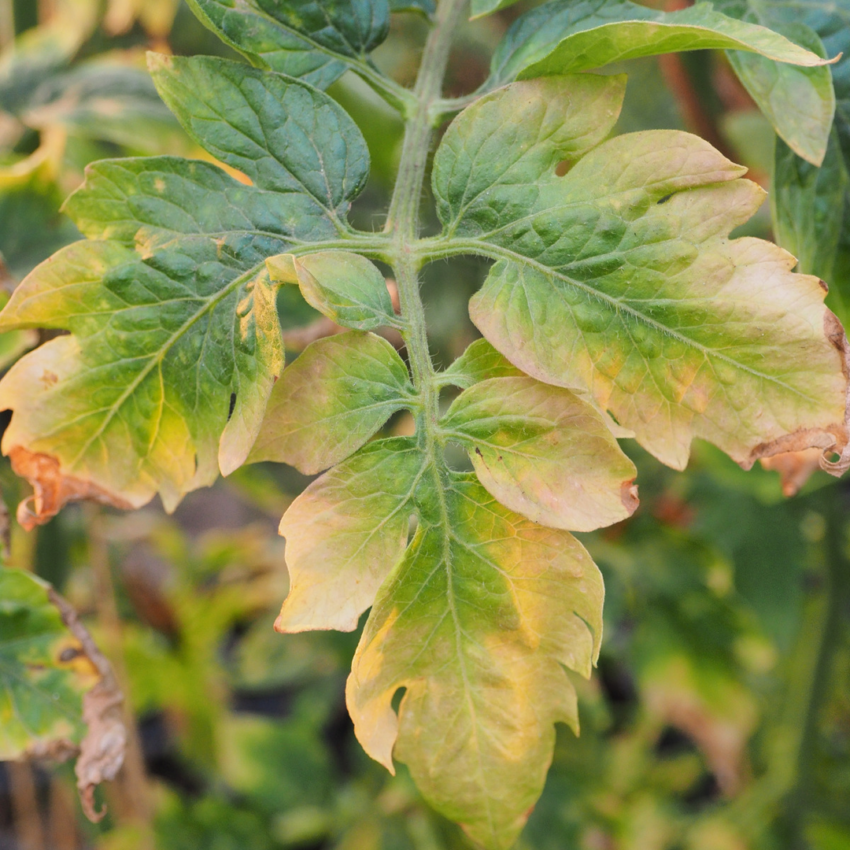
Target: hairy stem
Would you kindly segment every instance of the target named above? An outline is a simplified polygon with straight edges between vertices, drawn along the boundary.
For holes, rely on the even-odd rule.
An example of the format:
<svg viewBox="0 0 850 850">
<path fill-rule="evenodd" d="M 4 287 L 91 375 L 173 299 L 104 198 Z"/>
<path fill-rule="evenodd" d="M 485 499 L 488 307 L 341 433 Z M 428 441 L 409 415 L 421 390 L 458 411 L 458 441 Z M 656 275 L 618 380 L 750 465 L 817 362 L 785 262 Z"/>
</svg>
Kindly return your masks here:
<svg viewBox="0 0 850 850">
<path fill-rule="evenodd" d="M 439 391 L 434 380 L 434 371 L 429 352 L 424 308 L 419 289 L 418 272 L 423 262 L 417 250 L 420 204 L 428 157 L 438 116 L 434 115 L 434 107 L 440 99 L 453 35 L 466 9 L 467 0 L 443 0 L 439 5 L 435 24 L 428 38 L 414 91 L 415 107 L 406 127 L 399 170 L 385 230 L 392 238 L 391 258 L 398 286 L 401 314 L 408 324 L 404 334 L 414 382 L 421 401 L 418 429 L 427 451 L 432 452 L 436 441 Z"/>
</svg>

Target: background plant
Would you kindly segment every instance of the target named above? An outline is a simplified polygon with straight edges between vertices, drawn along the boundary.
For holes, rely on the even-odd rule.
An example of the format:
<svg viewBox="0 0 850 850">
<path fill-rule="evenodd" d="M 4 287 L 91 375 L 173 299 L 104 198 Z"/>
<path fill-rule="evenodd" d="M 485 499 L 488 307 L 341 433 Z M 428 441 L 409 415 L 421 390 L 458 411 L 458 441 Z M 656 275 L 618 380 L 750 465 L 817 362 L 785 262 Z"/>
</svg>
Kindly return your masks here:
<svg viewBox="0 0 850 850">
<path fill-rule="evenodd" d="M 388 312 L 387 304 L 392 302 L 390 300 L 378 299 L 377 307 L 373 304 L 368 304 L 364 305 L 362 302 L 354 304 L 350 304 L 341 303 L 339 298 L 333 298 L 339 294 L 338 284 L 332 277 L 329 281 L 327 274 L 327 266 L 323 272 L 321 261 L 323 257 L 314 255 L 312 262 L 308 262 L 309 258 L 303 261 L 299 260 L 292 260 L 285 256 L 275 264 L 271 264 L 269 268 L 273 281 L 280 281 L 291 280 L 294 278 L 299 280 L 302 290 L 308 301 L 311 301 L 315 304 L 318 300 L 321 305 L 323 298 L 326 305 L 331 302 L 330 306 L 326 306 L 326 311 L 331 313 L 332 317 L 345 324 L 345 320 L 359 322 L 374 322 L 374 315 L 382 310 L 384 315 L 383 321 L 392 324 L 400 321 Z M 479 356 L 478 358 L 468 357 L 461 360 L 460 365 L 454 367 L 453 378 L 460 386 L 465 386 L 474 383 L 476 379 L 480 377 L 482 373 L 481 371 L 476 372 L 475 370 L 490 369 L 497 368 L 501 370 L 507 370 L 510 375 L 509 367 L 497 358 L 493 357 L 492 352 L 487 352 L 482 348 L 482 344 L 479 343 L 475 351 Z M 287 436 L 291 428 L 287 431 L 286 422 L 284 418 L 284 427 L 278 431 L 273 430 L 271 433 L 266 435 L 269 438 L 264 441 L 261 439 L 260 443 L 261 449 L 264 444 L 267 451 L 277 451 L 289 453 L 290 459 L 294 460 L 297 458 L 292 453 L 301 451 L 302 447 L 298 445 L 296 440 L 294 446 L 292 438 Z M 668 667 L 662 660 L 657 660 L 653 663 L 648 663 L 647 669 L 655 668 L 656 673 L 660 670 L 665 671 L 660 674 L 658 681 L 662 682 L 672 680 L 670 669 L 677 670 L 679 675 L 676 678 L 692 679 L 695 674 L 682 673 L 680 661 L 678 666 L 671 661 L 672 667 Z M 360 281 L 361 286 L 358 290 L 358 295 L 364 291 L 363 286 L 368 286 L 368 271 L 363 271 L 359 278 L 357 273 L 362 269 L 369 269 L 368 265 L 364 266 L 355 259 L 350 258 L 346 267 L 346 276 L 349 281 L 354 278 L 355 282 Z M 295 384 L 294 389 L 288 389 L 286 382 L 280 382 L 279 386 L 280 390 L 278 394 L 278 399 L 273 398 L 272 405 L 272 410 L 278 410 L 278 420 L 281 416 L 285 416 L 291 409 L 291 405 L 286 405 L 286 392 L 294 392 L 298 389 L 294 381 L 288 385 L 291 387 Z M 389 397 L 380 399 L 380 404 L 387 413 L 391 412 L 393 406 L 408 400 L 410 395 L 409 391 L 405 385 L 405 381 L 395 381 L 400 385 L 394 397 L 391 393 Z M 310 352 L 304 355 L 304 359 L 295 362 L 302 365 L 294 370 L 291 375 L 306 374 L 309 372 L 309 368 L 321 368 L 321 364 L 328 362 L 333 366 L 333 359 L 330 357 L 325 357 L 324 360 L 313 355 L 313 360 L 310 359 Z M 746 740 L 748 732 L 752 729 L 756 721 L 752 719 L 755 712 L 745 710 L 741 710 L 735 712 L 741 722 L 743 729 L 739 732 L 739 736 L 742 740 Z M 376 342 L 358 343 L 359 345 L 378 346 L 374 351 L 381 351 L 386 352 L 386 355 L 377 355 L 389 358 L 388 365 L 389 374 L 397 377 L 401 375 L 397 368 L 391 364 L 395 363 L 391 354 L 391 348 L 384 346 Z M 783 782 L 778 782 L 774 781 L 775 786 L 773 796 L 767 794 L 768 803 L 762 801 L 762 805 L 768 805 L 768 807 L 775 805 L 777 799 L 781 799 L 783 795 L 788 791 L 787 778 L 783 786 Z M 537 387 L 540 385 L 523 385 L 521 381 L 527 381 L 528 379 L 513 377 L 501 377 L 495 380 L 514 382 L 509 386 L 514 387 L 519 387 L 518 392 L 529 387 Z M 319 408 L 313 405 L 312 410 L 310 405 L 305 398 L 304 405 L 308 416 L 313 415 L 323 419 L 327 416 L 328 410 Z M 544 164 L 549 157 L 549 166 L 553 167 L 560 160 L 554 158 L 554 155 L 560 153 L 557 148 L 553 151 L 542 150 L 539 157 Z M 713 826 L 703 826 L 697 832 L 704 837 L 707 833 L 708 835 L 727 834 L 722 831 L 725 827 Z M 107 173 L 103 180 L 110 179 L 114 180 L 116 173 L 121 175 L 122 177 L 126 177 L 128 170 L 130 175 L 127 179 L 132 181 L 133 173 L 133 166 L 131 163 L 129 169 L 119 169 L 115 172 Z M 671 714 L 676 715 L 678 719 L 677 722 L 680 726 L 685 724 L 683 717 L 693 716 L 694 714 L 692 705 L 690 711 L 682 711 L 681 705 L 679 705 L 679 710 L 675 711 L 671 709 Z M 391 86 L 387 86 L 387 91 L 383 92 L 389 99 L 395 102 L 403 100 L 404 96 L 395 88 Z M 727 688 L 724 692 L 724 697 L 718 701 L 721 705 L 725 705 L 728 712 L 728 706 L 736 703 L 731 691 Z M 368 253 L 369 249 L 375 252 L 371 255 L 379 259 L 394 259 L 382 253 L 380 247 L 374 248 L 365 248 L 362 246 L 357 246 L 362 250 Z M 318 468 L 332 461 L 325 460 L 323 464 L 322 460 L 317 461 L 306 458 L 298 457 L 298 462 L 306 468 L 309 463 L 313 462 L 319 464 Z M 683 642 L 681 640 L 673 641 L 666 641 L 659 635 L 657 643 L 661 647 L 677 646 Z M 404 293 L 405 283 L 402 274 L 398 273 L 404 269 L 396 268 L 396 274 L 400 284 L 400 288 L 402 292 L 402 303 L 404 303 Z M 378 454 L 377 444 L 373 444 L 366 450 L 365 458 L 374 457 Z M 628 7 L 628 11 L 629 15 L 640 17 L 645 13 L 645 10 L 641 11 L 635 11 L 635 8 L 640 9 L 640 7 Z M 455 406 L 454 413 L 450 414 L 450 423 L 455 421 L 458 417 L 457 411 L 458 407 L 463 411 L 463 404 L 458 405 L 456 401 Z M 661 207 L 661 212 L 670 212 L 664 208 L 670 206 L 670 201 L 667 201 L 665 194 L 661 194 L 658 200 L 665 200 Z M 548 390 L 547 393 L 555 398 L 564 398 L 567 394 L 563 394 L 562 391 Z M 311 216 L 305 216 L 304 219 L 307 222 L 305 226 L 314 226 L 317 228 L 321 228 L 321 222 L 317 223 L 310 220 Z M 459 431 L 462 439 L 464 436 L 461 430 L 466 424 L 462 421 L 456 427 L 456 432 L 452 435 L 456 437 Z M 121 236 L 120 231 L 113 230 L 109 235 L 118 240 L 126 237 Z M 375 426 L 367 421 L 364 425 L 361 421 L 360 425 L 364 432 Z M 593 417 L 593 413 L 586 413 L 586 407 L 581 406 L 581 403 L 575 402 L 572 404 L 578 404 L 581 411 L 587 416 Z M 401 444 L 410 450 L 406 454 L 415 454 L 409 441 Z M 482 435 L 480 432 L 466 438 L 481 441 Z M 202 63 L 196 63 L 193 68 L 210 68 L 209 62 L 206 66 Z M 475 393 L 481 396 L 481 389 L 474 390 L 471 396 L 467 395 L 466 397 L 475 399 Z M 517 496 L 513 498 L 523 498 L 528 499 L 528 493 L 523 491 Z M 542 508 L 538 506 L 534 509 L 539 510 L 544 510 L 548 508 L 551 516 L 551 506 L 543 505 Z M 447 109 L 454 109 L 461 104 L 454 104 L 450 102 L 446 106 Z M 723 584 L 723 580 L 716 575 L 712 580 L 716 583 L 720 582 L 719 586 Z M 632 544 L 626 551 L 632 549 L 639 551 L 636 543 L 632 540 Z M 216 427 L 215 422 L 204 422 L 204 427 Z M 331 109 L 331 114 L 335 114 L 339 115 L 339 113 L 335 113 L 329 103 L 319 99 L 319 103 L 328 103 L 328 108 Z M 600 834 L 604 835 L 609 833 L 614 834 L 606 826 Z M 233 413 L 236 414 L 236 421 L 239 421 L 238 407 L 234 406 Z M 662 602 L 664 597 L 662 593 L 657 604 L 662 607 L 666 603 Z M 528 91 L 534 89 L 533 85 L 531 88 L 527 87 L 523 89 L 515 89 L 512 91 Z M 334 340 L 334 344 L 338 346 L 346 344 L 341 340 Z M 499 486 L 499 482 L 490 480 L 490 486 L 495 487 Z M 241 205 L 243 197 L 249 197 L 251 196 L 247 193 L 239 196 Z M 376 293 L 383 292 L 383 289 L 378 289 L 373 287 L 372 292 Z M 673 697 L 667 697 L 674 706 L 677 701 Z M 651 649 L 647 651 L 647 657 L 651 659 L 653 652 Z M 356 339 L 363 340 L 371 340 L 371 337 L 365 337 L 361 336 Z M 669 838 L 673 841 L 682 840 L 681 836 Z M 249 74 L 247 75 L 252 79 L 261 79 L 263 78 Z M 605 438 L 604 434 L 600 437 L 605 443 L 606 439 L 610 444 L 610 438 Z M 237 392 L 236 396 L 235 405 L 239 405 L 239 395 Z M 174 75 L 179 77 L 179 71 L 181 67 L 179 63 L 174 63 L 178 68 L 178 74 Z M 483 102 L 485 106 L 490 103 L 495 102 L 491 99 Z M 628 477 L 625 473 L 620 473 L 622 477 L 620 480 L 624 480 Z M 298 503 L 303 507 L 306 503 L 304 498 Z M 290 560 L 292 556 L 292 540 L 290 540 Z M 82 195 L 78 195 L 77 198 L 85 199 L 85 191 Z M 527 511 L 529 508 L 527 501 L 523 506 Z M 402 159 L 402 175 L 404 172 L 404 159 Z M 344 179 L 342 189 L 344 198 L 345 184 Z M 730 172 L 730 176 L 737 176 L 737 172 Z M 481 293 L 488 293 L 487 285 Z M 486 215 L 486 209 L 483 213 L 479 213 L 479 222 L 481 215 Z M 469 244 L 463 246 L 465 250 L 469 250 Z M 484 402 L 485 404 L 489 401 L 485 394 Z M 605 87 L 610 89 L 613 83 L 610 83 Z M 276 353 L 271 351 L 272 361 Z M 496 374 L 505 375 L 505 371 L 501 371 Z M 723 628 L 729 630 L 728 622 Z M 72 492 L 71 495 L 79 495 L 79 492 Z M 348 241 L 348 247 L 352 247 L 352 242 Z M 443 242 L 443 249 L 445 252 L 445 239 Z M 233 430 L 234 432 L 238 430 L 238 424 Z M 221 457 L 226 458 L 226 452 L 224 452 Z M 422 522 L 420 516 L 420 531 L 422 527 Z M 674 616 L 674 621 L 682 618 Z M 685 662 L 689 666 L 693 666 L 693 662 L 689 663 Z M 374 79 L 370 81 L 373 84 L 377 84 Z M 358 157 L 354 156 L 354 162 L 356 163 Z M 411 349 L 415 346 L 409 345 L 407 349 Z M 709 681 L 712 679 L 711 674 L 708 674 Z M 352 362 L 353 358 L 348 358 L 348 362 Z M 604 132 L 601 132 L 599 137 L 604 136 Z M 437 185 L 439 185 L 439 169 L 438 176 Z M 570 527 L 581 527 L 572 524 Z M 659 698 L 662 704 L 665 699 Z M 708 752 L 711 748 L 707 746 L 706 751 Z M 586 840 L 597 840 L 591 837 Z M 365 306 L 366 317 L 363 316 Z M 46 512 L 50 512 L 49 504 Z M 574 522 L 574 518 L 570 518 L 570 522 Z M 690 733 L 696 734 L 692 728 Z M 184 69 L 191 66 L 183 65 Z M 486 385 L 478 384 L 479 388 Z M 814 536 L 817 537 L 817 531 L 815 530 Z M 475 217 L 473 216 L 473 224 L 475 224 Z M 487 356 L 481 356 L 483 351 Z M 325 350 L 332 350 L 324 346 Z M 840 551 L 840 544 L 836 551 Z M 742 641 L 746 642 L 746 638 L 742 638 Z M 368 437 L 371 431 L 364 436 Z M 335 460 L 341 459 L 337 457 L 332 459 Z M 667 557 L 675 557 L 675 555 L 670 555 Z M 360 309 L 360 314 L 355 313 Z M 719 770 L 716 765 L 714 770 Z M 439 165 L 439 153 L 438 155 L 438 167 Z M 402 185 L 401 179 L 398 185 Z M 396 265 L 404 265 L 397 262 Z M 371 310 L 371 316 L 369 316 L 369 310 Z M 315 365 L 318 361 L 319 365 L 318 367 Z M 349 444 L 348 449 L 353 448 Z M 424 509 L 420 506 L 420 512 Z M 728 833 L 730 829 L 735 830 L 730 827 L 727 831 Z M 226 427 L 230 428 L 229 422 Z M 312 492 L 316 493 L 315 487 Z M 788 131 L 784 130 L 786 136 Z M 576 179 L 574 174 L 572 180 Z M 439 199 L 439 188 L 438 190 L 438 201 Z M 28 518 L 24 516 L 25 522 Z M 450 205 L 450 198 L 447 198 Z M 499 386 L 506 386 L 504 383 Z M 622 469 L 629 469 L 623 466 Z M 365 76 L 370 76 L 367 72 Z M 466 241 L 471 242 L 471 238 Z M 363 280 L 367 280 L 364 285 Z M 261 287 L 264 282 L 260 282 Z M 392 380 L 390 384 L 392 390 Z M 521 384 L 516 384 L 518 380 Z M 233 400 L 230 405 L 234 405 Z M 840 409 L 838 418 L 840 419 Z M 710 686 L 707 691 L 711 691 Z M 358 436 L 355 432 L 354 437 Z M 592 85 L 590 82 L 586 85 Z M 271 253 L 269 250 L 265 253 Z M 365 291 L 369 292 L 367 287 Z M 367 352 L 368 355 L 373 352 Z M 292 411 L 294 414 L 298 411 Z M 230 422 L 234 421 L 232 417 Z M 619 463 L 625 463 L 624 460 Z M 171 474 L 171 470 L 169 470 L 169 475 Z M 289 567 L 292 568 L 292 562 Z M 511 42 L 509 37 L 508 43 Z M 446 142 L 450 139 L 447 137 Z M 351 314 L 353 309 L 354 315 Z M 352 181 L 356 184 L 356 180 Z M 361 417 L 357 417 L 356 421 Z M 398 454 L 396 457 L 402 456 Z M 168 492 L 164 495 L 168 496 Z M 510 494 L 507 498 L 511 498 Z M 709 664 L 709 668 L 713 665 Z M 498 102 L 498 97 L 495 101 Z M 315 230 L 310 232 L 315 233 Z M 86 251 L 86 248 L 81 249 Z M 492 286 L 489 287 L 492 291 Z M 397 440 L 396 445 L 399 445 Z M 308 450 L 311 447 L 307 446 Z M 340 472 L 337 469 L 337 474 Z M 58 508 L 58 505 L 53 506 Z M 780 789 L 777 792 L 776 788 Z M 833 420 L 826 420 L 830 422 Z M 764 791 L 762 795 L 764 798 Z M 715 840 L 710 838 L 708 840 Z M 677 35 L 681 35 L 679 32 Z M 461 123 L 459 126 L 463 126 Z M 89 213 L 83 213 L 84 215 Z M 201 256 L 207 256 L 202 254 Z M 66 346 L 68 343 L 64 343 Z M 479 404 L 481 403 L 479 398 Z M 451 417 L 454 416 L 454 420 Z M 293 311 L 292 312 L 299 315 Z"/>
</svg>

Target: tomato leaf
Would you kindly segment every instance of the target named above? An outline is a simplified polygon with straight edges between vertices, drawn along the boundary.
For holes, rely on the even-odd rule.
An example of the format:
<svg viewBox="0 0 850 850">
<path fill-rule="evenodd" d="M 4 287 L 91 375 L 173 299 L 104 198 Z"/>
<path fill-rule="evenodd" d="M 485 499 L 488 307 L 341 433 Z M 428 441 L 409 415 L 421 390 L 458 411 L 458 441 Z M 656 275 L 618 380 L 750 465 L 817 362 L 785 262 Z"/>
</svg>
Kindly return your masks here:
<svg viewBox="0 0 850 850">
<path fill-rule="evenodd" d="M 340 251 L 330 251 L 307 255 L 300 259 L 291 255 L 270 258 L 265 263 L 274 282 L 298 284 L 305 299 L 309 304 L 339 325 L 360 330 L 371 330 L 383 326 L 399 326 L 384 277 L 372 263 L 359 255 Z"/>
<path fill-rule="evenodd" d="M 202 22 L 232 47 L 260 66 L 305 80 L 323 89 L 336 80 L 346 69 L 351 60 L 362 58 L 382 42 L 388 34 L 390 9 L 387 0 L 321 0 L 309 3 L 297 0 L 189 0 L 190 6 Z"/>
<path fill-rule="evenodd" d="M 361 447 L 394 412 L 411 404 L 414 393 L 406 366 L 388 341 L 373 334 L 352 332 L 316 341 L 307 347 L 295 363 L 286 369 L 272 391 L 265 420 L 250 457 L 252 461 L 269 460 L 290 463 L 306 474 L 314 474 L 339 462 Z"/>
<path fill-rule="evenodd" d="M 488 379 L 463 392 L 449 409 L 442 427 L 467 448 L 479 480 L 502 504 L 548 527 L 588 531 L 626 519 L 637 508 L 636 488 L 631 485 L 637 470 L 623 454 L 596 410 L 573 393 L 526 377 Z"/>
<path fill-rule="evenodd" d="M 691 441 L 696 435 L 716 444 L 747 468 L 759 457 L 811 446 L 842 449 L 847 443 L 844 412 L 847 385 L 843 371 L 845 338 L 836 318 L 822 305 L 824 292 L 816 278 L 790 274 L 795 259 L 774 245 L 755 239 L 728 239 L 729 232 L 754 214 L 765 195 L 757 185 L 741 179 L 743 171 L 697 137 L 674 131 L 635 133 L 597 144 L 602 134 L 591 129 L 596 114 L 583 107 L 591 96 L 598 101 L 598 128 L 606 132 L 615 119 L 622 81 L 581 76 L 516 83 L 479 100 L 455 119 L 436 154 L 433 187 L 446 234 L 461 241 L 465 248 L 497 259 L 482 289 L 471 299 L 471 317 L 488 340 L 515 365 L 536 379 L 588 393 L 657 458 L 679 469 L 686 465 Z M 555 166 L 566 158 L 571 166 L 565 177 L 557 177 Z"/>
<path fill-rule="evenodd" d="M 349 203 L 366 181 L 369 153 L 353 121 L 330 98 L 305 83 L 223 60 L 154 58 L 155 80 L 167 100 L 186 97 L 174 105 L 180 119 L 219 158 L 246 175 L 254 185 L 247 186 L 210 164 L 166 157 L 100 163 L 89 170 L 86 183 L 66 207 L 89 240 L 71 245 L 37 268 L 18 288 L 0 318 L 0 328 L 50 327 L 71 330 L 21 359 L 0 384 L 0 404 L 15 411 L 2 445 L 19 472 L 36 486 L 35 510 L 20 513 L 26 525 L 47 520 L 70 499 L 88 497 L 124 506 L 140 506 L 158 492 L 171 510 L 187 491 L 212 483 L 220 470 L 226 474 L 244 462 L 257 435 L 272 386 L 283 367 L 283 351 L 272 283 L 265 268 L 266 258 L 339 237 Z"/>
<path fill-rule="evenodd" d="M 808 67 L 826 64 L 818 55 L 763 27 L 737 20 L 714 9 L 710 3 L 702 2 L 681 11 L 661 12 L 624 0 L 553 0 L 527 12 L 512 25 L 493 57 L 488 88 L 493 88 L 508 81 L 587 70 L 625 59 L 664 53 L 712 48 L 750 51 L 774 60 Z"/>
<path fill-rule="evenodd" d="M 831 67 L 803 68 L 773 61 L 756 54 L 730 50 L 729 59 L 738 76 L 750 94 L 773 125 L 778 135 L 801 157 L 818 166 L 823 160 L 835 110 L 835 94 L 833 89 Z M 826 55 L 823 43 L 815 32 L 800 20 L 802 10 L 792 13 L 793 4 L 765 3 L 752 3 L 747 0 L 723 0 L 715 5 L 718 9 L 731 17 L 770 28 L 820 56 Z"/>
<path fill-rule="evenodd" d="M 462 825 L 473 839 L 491 848 L 510 848 L 542 789 L 554 745 L 554 722 L 564 722 L 578 729 L 576 695 L 564 667 L 587 676 L 599 650 L 603 589 L 601 576 L 584 548 L 569 533 L 537 526 L 500 505 L 471 476 L 447 473 L 424 475 L 419 485 L 420 526 L 404 557 L 379 592 L 357 650 L 347 688 L 347 699 L 358 739 L 370 755 L 393 771 L 392 753 L 407 764 L 416 783 L 433 806 Z M 397 716 L 391 704 L 398 689 L 406 688 Z"/>
</svg>

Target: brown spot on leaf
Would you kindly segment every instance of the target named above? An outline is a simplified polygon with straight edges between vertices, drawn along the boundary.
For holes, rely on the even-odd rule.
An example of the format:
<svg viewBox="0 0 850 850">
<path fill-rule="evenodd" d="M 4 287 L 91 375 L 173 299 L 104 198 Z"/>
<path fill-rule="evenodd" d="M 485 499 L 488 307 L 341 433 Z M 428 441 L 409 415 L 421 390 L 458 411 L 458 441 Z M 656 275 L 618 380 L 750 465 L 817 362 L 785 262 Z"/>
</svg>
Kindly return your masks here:
<svg viewBox="0 0 850 850">
<path fill-rule="evenodd" d="M 56 374 L 48 370 L 44 370 L 44 371 L 40 379 L 46 386 L 52 386 L 58 383 L 59 379 Z"/>
<path fill-rule="evenodd" d="M 16 475 L 26 478 L 34 487 L 34 494 L 19 504 L 17 515 L 19 523 L 28 531 L 48 521 L 60 511 L 67 503 L 82 500 L 90 500 L 128 510 L 132 508 L 131 504 L 89 481 L 63 474 L 57 459 L 49 455 L 33 452 L 21 446 L 16 446 L 7 452 Z"/>
</svg>

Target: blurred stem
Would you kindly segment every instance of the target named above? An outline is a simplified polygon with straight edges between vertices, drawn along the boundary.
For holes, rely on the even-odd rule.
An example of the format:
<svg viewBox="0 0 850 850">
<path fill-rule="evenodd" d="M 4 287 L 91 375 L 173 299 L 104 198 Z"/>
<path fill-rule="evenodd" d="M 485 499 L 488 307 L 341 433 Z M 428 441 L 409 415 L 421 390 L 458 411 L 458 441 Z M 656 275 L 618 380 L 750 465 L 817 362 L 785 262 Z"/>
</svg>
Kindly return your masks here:
<svg viewBox="0 0 850 850">
<path fill-rule="evenodd" d="M 153 834 L 151 828 L 151 812 L 148 783 L 135 717 L 130 706 L 127 672 L 124 655 L 123 631 L 117 603 L 101 509 L 93 503 L 85 505 L 90 547 L 90 559 L 95 583 L 96 605 L 99 623 L 104 637 L 104 652 L 111 664 L 120 687 L 124 695 L 124 719 L 127 730 L 127 750 L 123 767 L 119 777 L 121 785 L 120 813 L 123 818 L 141 826 L 144 831 L 139 843 L 140 850 L 153 850 Z"/>
<path fill-rule="evenodd" d="M 774 822 L 781 826 L 784 850 L 807 850 L 805 831 L 808 812 L 815 800 L 815 774 L 820 715 L 828 696 L 835 653 L 840 644 L 847 606 L 850 602 L 850 561 L 847 556 L 845 534 L 847 515 L 842 502 L 840 485 L 823 492 L 827 502 L 822 508 L 826 521 L 823 549 L 824 557 L 823 585 L 807 604 L 796 647 L 789 664 L 789 682 L 782 716 L 773 728 L 765 775 L 731 805 L 730 814 L 749 838 L 756 839 Z"/>
<path fill-rule="evenodd" d="M 14 812 L 14 821 L 18 843 L 22 850 L 46 850 L 45 837 L 38 802 L 32 766 L 26 762 L 9 762 L 7 766 L 9 774 L 11 795 Z"/>
<path fill-rule="evenodd" d="M 824 585 L 818 619 L 820 628 L 817 634 L 816 653 L 813 657 L 809 680 L 798 704 L 799 729 L 795 757 L 796 770 L 793 782 L 784 801 L 783 818 L 788 830 L 788 850 L 804 850 L 808 845 L 805 838 L 806 815 L 813 801 L 816 755 L 819 733 L 819 722 L 822 710 L 828 698 L 835 653 L 840 644 L 847 603 L 850 598 L 850 564 L 846 552 L 846 513 L 844 509 L 840 485 L 830 489 L 825 513 L 827 522 L 824 541 L 825 567 Z"/>
</svg>

